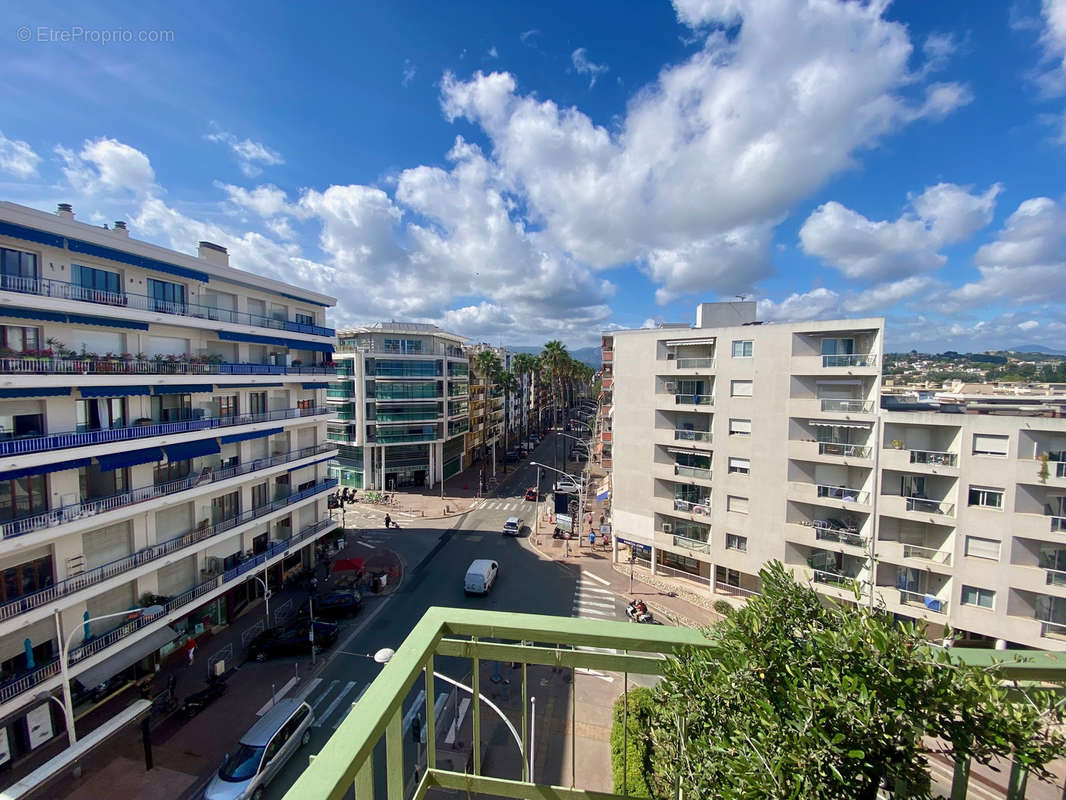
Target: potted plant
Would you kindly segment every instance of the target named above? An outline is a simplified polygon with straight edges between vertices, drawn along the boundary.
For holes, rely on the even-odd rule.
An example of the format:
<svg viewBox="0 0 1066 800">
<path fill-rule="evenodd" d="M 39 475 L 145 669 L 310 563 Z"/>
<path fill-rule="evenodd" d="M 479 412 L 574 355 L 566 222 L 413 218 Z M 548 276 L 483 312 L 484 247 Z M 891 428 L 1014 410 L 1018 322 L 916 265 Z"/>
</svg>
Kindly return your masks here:
<svg viewBox="0 0 1066 800">
<path fill-rule="evenodd" d="M 890 442 L 893 449 L 900 450 L 904 449 L 904 442 L 898 439 L 894 439 Z"/>
<path fill-rule="evenodd" d="M 1049 454 L 1045 452 L 1039 455 L 1038 459 L 1040 463 L 1040 467 L 1038 473 L 1038 477 L 1041 483 L 1046 483 L 1050 474 L 1049 467 Z"/>
</svg>

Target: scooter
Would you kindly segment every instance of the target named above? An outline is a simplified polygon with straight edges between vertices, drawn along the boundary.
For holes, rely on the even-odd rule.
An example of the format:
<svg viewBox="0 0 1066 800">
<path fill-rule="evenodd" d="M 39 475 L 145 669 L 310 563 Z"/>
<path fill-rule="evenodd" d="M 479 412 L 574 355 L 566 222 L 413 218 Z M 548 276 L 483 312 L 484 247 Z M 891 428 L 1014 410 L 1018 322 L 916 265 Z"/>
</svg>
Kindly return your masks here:
<svg viewBox="0 0 1066 800">
<path fill-rule="evenodd" d="M 573 536 L 572 533 L 563 530 L 559 528 L 555 528 L 552 535 L 552 539 L 561 539 L 568 540 L 574 537 Z"/>
<path fill-rule="evenodd" d="M 630 601 L 627 605 L 626 611 L 627 615 L 630 619 L 639 623 L 653 623 L 653 618 L 651 612 L 646 611 L 642 613 L 638 612 L 636 604 L 634 601 Z"/>
<path fill-rule="evenodd" d="M 181 711 L 186 717 L 191 718 L 197 714 L 224 694 L 226 690 L 226 684 L 222 678 L 212 675 L 209 679 L 207 685 L 204 689 L 189 695 L 181 705 Z"/>
</svg>

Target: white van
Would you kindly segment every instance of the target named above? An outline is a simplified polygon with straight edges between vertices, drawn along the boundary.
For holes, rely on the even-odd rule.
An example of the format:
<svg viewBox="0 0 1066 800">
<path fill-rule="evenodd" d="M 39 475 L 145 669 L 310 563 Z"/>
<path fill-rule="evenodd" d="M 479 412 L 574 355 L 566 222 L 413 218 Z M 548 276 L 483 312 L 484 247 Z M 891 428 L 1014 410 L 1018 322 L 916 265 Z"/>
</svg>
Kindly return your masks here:
<svg viewBox="0 0 1066 800">
<path fill-rule="evenodd" d="M 486 559 L 479 559 L 472 562 L 467 571 L 464 580 L 464 591 L 466 595 L 474 594 L 487 595 L 497 579 L 499 570 L 497 562 Z"/>
</svg>

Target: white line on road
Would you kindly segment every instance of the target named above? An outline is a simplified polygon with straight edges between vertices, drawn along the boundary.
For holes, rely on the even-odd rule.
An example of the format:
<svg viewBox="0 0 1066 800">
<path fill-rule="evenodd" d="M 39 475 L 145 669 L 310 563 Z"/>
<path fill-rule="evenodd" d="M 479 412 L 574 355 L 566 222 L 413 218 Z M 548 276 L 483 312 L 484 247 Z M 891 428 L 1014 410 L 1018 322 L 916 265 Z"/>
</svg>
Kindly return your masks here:
<svg viewBox="0 0 1066 800">
<path fill-rule="evenodd" d="M 402 723 L 402 729 L 405 734 L 408 731 L 415 715 L 419 710 L 426 698 L 425 690 L 421 689 L 414 702 L 405 714 Z"/>
<path fill-rule="evenodd" d="M 612 609 L 616 606 L 615 602 L 601 602 L 601 598 L 586 598 L 576 595 L 573 599 L 574 605 L 584 605 Z"/>
<path fill-rule="evenodd" d="M 319 678 L 315 678 L 310 681 L 311 682 L 297 694 L 295 699 L 301 700 L 305 700 L 322 681 L 323 679 Z"/>
<path fill-rule="evenodd" d="M 326 708 L 321 715 L 316 718 L 313 727 L 321 727 L 330 716 L 337 706 L 349 692 L 353 690 L 356 685 L 356 681 L 349 681 L 344 688 Z"/>
<path fill-rule="evenodd" d="M 576 672 L 598 678 L 612 684 L 615 678 L 598 671 L 585 668 L 577 668 Z"/>
<path fill-rule="evenodd" d="M 603 596 L 607 596 L 614 597 L 615 595 L 613 591 L 603 589 L 593 585 L 579 582 L 576 588 L 577 591 L 582 592 L 587 592 Z"/>
<path fill-rule="evenodd" d="M 360 541 L 355 541 L 356 544 L 364 547 L 372 549 L 376 549 L 375 545 L 366 542 Z"/>
<path fill-rule="evenodd" d="M 312 709 L 316 711 L 318 707 L 340 682 L 339 680 L 332 680 L 327 688 L 311 703 Z"/>
<path fill-rule="evenodd" d="M 580 615 L 583 614 L 590 614 L 599 616 L 612 617 L 615 615 L 601 609 L 598 609 L 575 605 L 572 608 L 572 612 L 576 612 Z"/>
<path fill-rule="evenodd" d="M 601 585 L 609 586 L 610 582 L 585 570 L 582 570 L 581 575 L 584 577 L 589 578 L 600 583 Z"/>
<path fill-rule="evenodd" d="M 452 745 L 456 740 L 457 732 L 462 723 L 465 718 L 466 714 L 471 702 L 469 698 L 464 698 L 460 701 L 458 717 L 454 719 L 445 740 L 445 744 Z"/>
<path fill-rule="evenodd" d="M 293 686 L 299 682 L 299 678 L 295 676 L 291 678 L 278 690 L 274 694 L 257 712 L 257 716 L 261 716 L 271 709 L 274 705 L 276 701 L 282 699 Z"/>
</svg>

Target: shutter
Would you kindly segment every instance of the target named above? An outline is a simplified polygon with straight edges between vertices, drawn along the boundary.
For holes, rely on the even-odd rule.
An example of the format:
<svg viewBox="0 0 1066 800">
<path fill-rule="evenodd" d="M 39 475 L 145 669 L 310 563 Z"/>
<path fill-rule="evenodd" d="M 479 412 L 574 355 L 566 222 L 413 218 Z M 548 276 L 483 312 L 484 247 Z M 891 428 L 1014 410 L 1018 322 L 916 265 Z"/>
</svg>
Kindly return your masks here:
<svg viewBox="0 0 1066 800">
<path fill-rule="evenodd" d="M 158 593 L 167 597 L 172 597 L 180 594 L 192 588 L 196 582 L 196 571 L 197 559 L 196 555 L 191 555 L 175 563 L 159 569 L 157 573 L 158 583 Z"/>
<path fill-rule="evenodd" d="M 728 460 L 728 465 L 730 470 L 738 470 L 750 471 L 750 460 L 746 458 L 730 457 Z"/>
<path fill-rule="evenodd" d="M 978 454 L 1001 455 L 1005 456 L 1008 452 L 1009 437 L 1004 435 L 976 434 L 976 432 L 973 437 L 973 453 Z"/>
<path fill-rule="evenodd" d="M 189 502 L 172 507 L 157 511 L 155 520 L 156 536 L 156 543 L 162 542 L 168 539 L 185 534 L 194 528 L 193 511 L 193 503 Z"/>
<path fill-rule="evenodd" d="M 103 616 L 126 610 L 135 607 L 134 582 L 132 581 L 116 588 L 93 596 L 86 601 L 86 609 L 89 613 L 90 618 Z M 125 620 L 120 616 L 91 623 L 91 632 L 95 635 L 111 630 L 124 624 Z"/>
<path fill-rule="evenodd" d="M 144 346 L 144 352 L 149 358 L 156 355 L 186 355 L 189 351 L 189 340 L 181 338 L 154 336 L 147 336 L 147 342 Z"/>
<path fill-rule="evenodd" d="M 999 560 L 1001 541 L 972 536 L 967 536 L 965 540 L 965 556 L 972 557 Z"/>
<path fill-rule="evenodd" d="M 731 395 L 735 397 L 749 397 L 753 395 L 753 382 L 749 380 L 735 380 L 731 382 Z"/>
<path fill-rule="evenodd" d="M 748 514 L 749 503 L 748 498 L 737 496 L 727 496 L 727 510 L 732 512 Z"/>
<path fill-rule="evenodd" d="M 731 434 L 751 434 L 752 427 L 750 419 L 731 419 L 729 429 Z"/>
<path fill-rule="evenodd" d="M 85 558 L 85 566 L 87 570 L 125 557 L 132 553 L 132 538 L 129 521 L 83 534 L 83 551 Z"/>
</svg>

